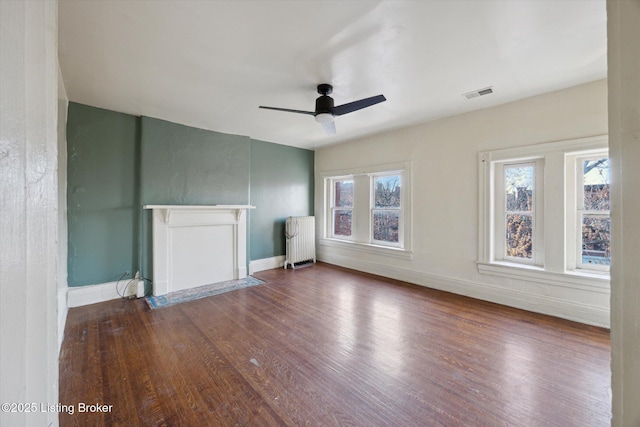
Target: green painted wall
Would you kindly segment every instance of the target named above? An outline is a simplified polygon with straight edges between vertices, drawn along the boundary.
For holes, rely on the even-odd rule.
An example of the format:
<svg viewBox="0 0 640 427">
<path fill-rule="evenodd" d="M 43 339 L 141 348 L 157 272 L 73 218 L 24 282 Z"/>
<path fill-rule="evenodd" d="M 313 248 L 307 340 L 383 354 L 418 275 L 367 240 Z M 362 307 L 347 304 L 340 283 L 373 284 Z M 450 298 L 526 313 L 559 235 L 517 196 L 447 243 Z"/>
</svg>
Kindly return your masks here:
<svg viewBox="0 0 640 427">
<path fill-rule="evenodd" d="M 284 224 L 287 217 L 313 215 L 314 163 L 314 151 L 307 150 L 255 140 L 251 140 L 251 175 L 250 180 L 251 204 L 258 207 L 249 213 L 249 256 L 251 260 L 263 259 L 285 254 Z"/>
<path fill-rule="evenodd" d="M 140 208 L 147 204 L 253 204 L 258 208 L 249 213 L 248 260 L 255 260 L 284 254 L 284 221 L 287 216 L 313 215 L 313 197 L 314 155 L 311 151 L 254 140 L 247 137 L 213 132 L 146 117 L 137 117 L 78 104 L 70 103 L 67 129 L 68 150 L 69 285 L 74 287 L 117 280 L 123 272 L 140 270 L 145 277 L 152 278 L 152 253 L 151 212 Z"/>
<path fill-rule="evenodd" d="M 142 117 L 142 136 L 141 192 L 143 204 L 180 204 L 184 205 L 247 204 L 249 200 L 250 138 L 213 132 L 146 117 Z"/>
<path fill-rule="evenodd" d="M 72 286 L 101 283 L 117 280 L 125 271 L 134 272 L 138 263 L 139 183 L 138 173 L 140 120 L 136 117 L 70 102 L 67 125 L 68 162 L 67 167 L 67 204 L 69 248 L 68 257 L 68 284 Z"/>
</svg>

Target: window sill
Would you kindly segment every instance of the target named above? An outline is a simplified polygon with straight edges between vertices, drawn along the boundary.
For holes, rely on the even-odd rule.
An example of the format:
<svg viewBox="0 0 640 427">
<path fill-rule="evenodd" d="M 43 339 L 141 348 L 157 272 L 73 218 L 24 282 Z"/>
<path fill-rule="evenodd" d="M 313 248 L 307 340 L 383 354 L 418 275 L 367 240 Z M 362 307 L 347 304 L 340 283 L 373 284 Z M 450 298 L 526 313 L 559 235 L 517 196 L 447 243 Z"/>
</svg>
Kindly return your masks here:
<svg viewBox="0 0 640 427">
<path fill-rule="evenodd" d="M 319 244 L 323 246 L 346 249 L 352 251 L 362 252 L 362 253 L 379 255 L 396 258 L 398 259 L 411 260 L 413 253 L 410 251 L 400 248 L 369 244 L 335 239 L 324 238 L 319 240 Z"/>
<path fill-rule="evenodd" d="M 609 293 L 610 289 L 610 281 L 608 273 L 604 272 L 589 272 L 582 270 L 559 272 L 551 272 L 537 266 L 525 265 L 506 262 L 495 262 L 491 263 L 477 262 L 479 273 L 513 279 L 531 281 L 559 286 L 574 288 L 583 289 L 605 293 Z"/>
</svg>

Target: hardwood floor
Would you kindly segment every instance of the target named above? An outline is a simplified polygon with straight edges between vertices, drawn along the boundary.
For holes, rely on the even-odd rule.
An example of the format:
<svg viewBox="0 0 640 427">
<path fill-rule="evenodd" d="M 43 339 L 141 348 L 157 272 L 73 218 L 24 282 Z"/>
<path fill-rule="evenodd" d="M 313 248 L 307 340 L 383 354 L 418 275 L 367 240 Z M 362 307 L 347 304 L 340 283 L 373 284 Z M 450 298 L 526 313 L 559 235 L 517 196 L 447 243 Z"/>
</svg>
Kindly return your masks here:
<svg viewBox="0 0 640 427">
<path fill-rule="evenodd" d="M 254 274 L 266 284 L 153 311 L 141 300 L 108 302 L 69 310 L 60 363 L 60 403 L 74 406 L 74 414 L 60 413 L 60 425 L 285 426 L 603 426 L 610 424 L 610 346 L 609 331 L 318 263 L 314 266 L 293 270 L 272 270 Z M 79 403 L 112 405 L 110 413 L 79 412 Z"/>
</svg>

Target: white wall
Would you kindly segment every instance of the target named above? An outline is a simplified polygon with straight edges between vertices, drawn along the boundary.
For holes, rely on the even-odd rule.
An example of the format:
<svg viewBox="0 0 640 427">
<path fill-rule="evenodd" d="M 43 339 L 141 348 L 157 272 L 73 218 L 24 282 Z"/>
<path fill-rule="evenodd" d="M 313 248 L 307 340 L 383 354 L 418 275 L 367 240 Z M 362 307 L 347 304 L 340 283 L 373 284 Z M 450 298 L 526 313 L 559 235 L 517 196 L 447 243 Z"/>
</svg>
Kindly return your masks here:
<svg viewBox="0 0 640 427">
<path fill-rule="evenodd" d="M 640 213 L 640 91 L 640 1 L 607 1 L 608 25 L 608 41 L 610 154 L 612 171 L 612 236 L 611 323 L 612 368 L 613 417 L 611 425 L 635 427 L 640 426 L 640 330 L 640 227 L 638 223 Z"/>
<path fill-rule="evenodd" d="M 57 274 L 57 154 L 57 1 L 0 1 L 0 61 L 2 68 L 0 75 L 0 280 L 0 403 L 29 402 L 49 404 L 58 403 Z M 0 412 L 0 426 L 45 426 L 58 424 L 58 414 L 38 411 L 32 414 Z"/>
<path fill-rule="evenodd" d="M 516 280 L 480 274 L 476 266 L 478 242 L 478 177 L 477 156 L 479 151 L 512 147 L 607 134 L 607 83 L 603 80 L 568 89 L 530 98 L 504 105 L 444 119 L 317 150 L 315 158 L 316 177 L 315 202 L 319 237 L 324 223 L 322 174 L 327 171 L 406 161 L 413 161 L 412 193 L 413 197 L 413 260 L 390 259 L 318 244 L 318 258 L 323 261 L 404 280 L 419 284 L 593 324 L 607 326 L 609 322 L 609 288 L 597 289 L 587 286 L 569 287 L 532 280 Z"/>
<path fill-rule="evenodd" d="M 67 213 L 67 199 L 66 195 L 67 187 L 67 152 L 66 129 L 69 101 L 67 96 L 62 74 L 58 63 L 58 102 L 57 143 L 58 157 L 57 161 L 58 185 L 58 259 L 57 265 L 58 275 L 58 352 L 60 350 L 63 339 L 68 309 L 67 302 L 68 283 L 67 278 L 68 240 Z"/>
</svg>

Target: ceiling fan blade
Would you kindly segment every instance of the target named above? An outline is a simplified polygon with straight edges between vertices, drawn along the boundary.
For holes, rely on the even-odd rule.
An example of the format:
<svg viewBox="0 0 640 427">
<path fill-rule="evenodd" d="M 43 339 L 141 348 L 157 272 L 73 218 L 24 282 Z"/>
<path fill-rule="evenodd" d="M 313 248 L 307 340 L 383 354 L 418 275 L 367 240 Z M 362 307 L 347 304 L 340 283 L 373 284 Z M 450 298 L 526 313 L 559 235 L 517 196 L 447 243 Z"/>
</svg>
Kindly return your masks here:
<svg viewBox="0 0 640 427">
<path fill-rule="evenodd" d="M 306 111 L 300 110 L 290 109 L 273 107 L 263 106 L 259 106 L 259 108 L 273 110 L 287 112 L 303 114 L 311 115 L 315 115 L 315 112 Z"/>
<path fill-rule="evenodd" d="M 328 121 L 330 122 L 325 122 L 321 123 L 327 135 L 334 135 L 336 132 L 335 122 L 333 121 Z"/>
<path fill-rule="evenodd" d="M 374 96 L 349 103 L 334 107 L 332 111 L 332 115 L 338 116 L 359 110 L 376 104 L 387 100 L 383 95 Z"/>
</svg>

